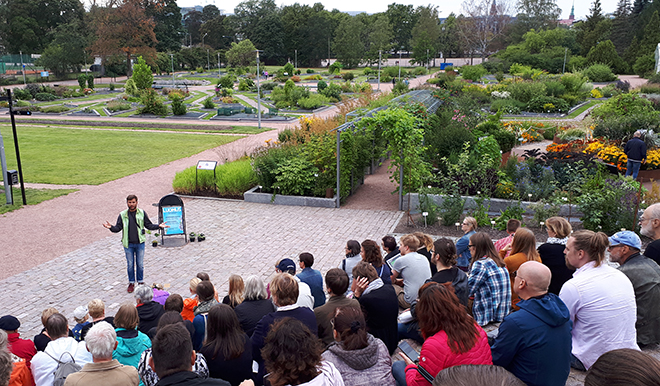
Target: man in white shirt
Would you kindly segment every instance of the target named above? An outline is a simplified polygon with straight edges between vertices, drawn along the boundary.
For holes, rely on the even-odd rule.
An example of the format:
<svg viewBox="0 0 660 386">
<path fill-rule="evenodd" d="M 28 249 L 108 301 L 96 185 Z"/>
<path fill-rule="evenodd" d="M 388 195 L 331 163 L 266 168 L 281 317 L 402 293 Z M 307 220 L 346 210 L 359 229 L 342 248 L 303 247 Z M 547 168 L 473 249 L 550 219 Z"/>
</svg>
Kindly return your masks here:
<svg viewBox="0 0 660 386">
<path fill-rule="evenodd" d="M 636 340 L 636 305 L 633 287 L 629 279 L 621 272 L 609 266 L 605 261 L 605 252 L 609 244 L 608 236 L 601 232 L 596 233 L 586 230 L 573 233 L 569 238 L 565 250 L 566 262 L 569 267 L 577 269 L 572 278 L 563 285 L 559 296 L 566 305 L 574 324 L 572 332 L 572 367 L 584 371 L 590 368 L 600 355 L 615 349 L 629 348 L 639 350 Z"/>
<path fill-rule="evenodd" d="M 392 267 L 392 283 L 396 292 L 400 307 L 404 309 L 408 308 L 416 301 L 419 289 L 424 284 L 426 280 L 431 278 L 431 272 L 429 264 L 426 257 L 416 252 L 420 245 L 419 239 L 410 233 L 401 237 L 400 242 L 400 257 L 389 261 Z M 402 279 L 398 279 L 401 275 Z"/>
<path fill-rule="evenodd" d="M 292 259 L 286 258 L 279 261 L 276 265 L 276 271 L 279 273 L 283 272 L 291 274 L 296 280 L 298 282 L 299 292 L 298 298 L 296 304 L 302 306 L 306 307 L 310 309 L 314 309 L 314 298 L 311 292 L 309 285 L 301 281 L 296 275 L 296 266 Z"/>
<path fill-rule="evenodd" d="M 78 342 L 73 338 L 68 336 L 68 325 L 66 317 L 59 313 L 55 313 L 48 318 L 46 325 L 46 330 L 51 339 L 44 352 L 38 352 L 33 358 L 31 362 L 31 368 L 34 378 L 36 386 L 52 386 L 54 381 L 54 373 L 58 366 L 58 361 L 65 362 L 70 362 L 75 361 L 76 364 L 82 366 L 93 361 L 92 355 L 86 348 L 84 341 Z"/>
</svg>

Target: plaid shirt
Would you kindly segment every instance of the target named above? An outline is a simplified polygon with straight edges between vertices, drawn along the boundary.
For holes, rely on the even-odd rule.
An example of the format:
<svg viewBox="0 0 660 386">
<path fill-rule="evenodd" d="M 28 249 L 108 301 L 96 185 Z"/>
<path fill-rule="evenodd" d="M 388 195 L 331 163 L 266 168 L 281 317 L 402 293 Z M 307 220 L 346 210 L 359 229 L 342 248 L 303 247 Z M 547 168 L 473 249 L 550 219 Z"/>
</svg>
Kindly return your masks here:
<svg viewBox="0 0 660 386">
<path fill-rule="evenodd" d="M 499 267 L 491 258 L 485 258 L 475 261 L 471 268 L 468 280 L 469 295 L 474 296 L 473 311 L 473 316 L 475 320 L 481 327 L 491 322 L 501 322 L 509 312 L 511 301 L 511 285 L 508 272 L 505 267 Z"/>
</svg>

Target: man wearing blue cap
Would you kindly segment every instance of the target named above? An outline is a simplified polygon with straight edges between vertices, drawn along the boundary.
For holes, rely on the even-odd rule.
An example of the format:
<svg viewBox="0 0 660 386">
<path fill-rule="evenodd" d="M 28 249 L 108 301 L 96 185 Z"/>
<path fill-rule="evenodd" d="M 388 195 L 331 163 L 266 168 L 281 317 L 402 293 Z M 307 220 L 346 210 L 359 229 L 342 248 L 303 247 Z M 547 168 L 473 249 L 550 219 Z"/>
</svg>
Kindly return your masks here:
<svg viewBox="0 0 660 386">
<path fill-rule="evenodd" d="M 310 310 L 314 308 L 314 298 L 311 291 L 309 285 L 302 281 L 296 274 L 296 266 L 292 259 L 286 258 L 279 261 L 278 262 L 275 267 L 277 273 L 289 273 L 295 278 L 298 283 L 299 293 L 296 304 L 300 306 L 306 307 L 310 309 Z"/>
<path fill-rule="evenodd" d="M 632 231 L 620 231 L 609 238 L 610 244 L 609 250 L 610 254 L 610 260 L 620 264 L 618 269 L 626 275 L 633 285 L 637 308 L 637 315 L 636 328 L 638 345 L 642 347 L 655 344 L 660 342 L 660 303 L 660 266 L 654 261 L 640 254 L 641 246 L 641 239 Z"/>
</svg>

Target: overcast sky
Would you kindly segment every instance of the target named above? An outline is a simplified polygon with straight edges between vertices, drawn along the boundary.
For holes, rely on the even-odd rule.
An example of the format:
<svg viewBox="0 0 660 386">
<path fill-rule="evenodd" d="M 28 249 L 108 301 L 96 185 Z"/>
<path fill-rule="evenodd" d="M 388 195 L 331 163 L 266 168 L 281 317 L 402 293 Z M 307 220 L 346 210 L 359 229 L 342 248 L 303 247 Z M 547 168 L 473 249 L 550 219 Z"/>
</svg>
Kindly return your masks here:
<svg viewBox="0 0 660 386">
<path fill-rule="evenodd" d="M 453 12 L 457 14 L 460 13 L 461 5 L 462 1 L 443 1 L 443 3 L 420 0 L 397 1 L 391 0 L 364 0 L 360 1 L 346 0 L 276 0 L 276 4 L 280 6 L 285 5 L 290 5 L 295 3 L 311 5 L 320 1 L 329 10 L 336 8 L 342 12 L 361 11 L 369 13 L 383 12 L 387 10 L 387 5 L 395 2 L 401 4 L 411 4 L 415 6 L 432 4 L 439 6 L 440 13 L 440 17 L 445 17 Z M 204 5 L 214 4 L 225 13 L 232 13 L 235 6 L 242 0 L 177 0 L 177 4 L 181 7 L 188 7 L 196 5 L 206 6 Z M 575 15 L 576 19 L 584 18 L 589 12 L 592 2 L 589 0 L 579 0 L 575 2 Z M 574 0 L 557 0 L 557 4 L 562 10 L 562 18 L 568 18 Z M 601 0 L 603 13 L 611 13 L 615 11 L 618 0 Z M 515 5 L 515 0 L 510 0 Z"/>
</svg>

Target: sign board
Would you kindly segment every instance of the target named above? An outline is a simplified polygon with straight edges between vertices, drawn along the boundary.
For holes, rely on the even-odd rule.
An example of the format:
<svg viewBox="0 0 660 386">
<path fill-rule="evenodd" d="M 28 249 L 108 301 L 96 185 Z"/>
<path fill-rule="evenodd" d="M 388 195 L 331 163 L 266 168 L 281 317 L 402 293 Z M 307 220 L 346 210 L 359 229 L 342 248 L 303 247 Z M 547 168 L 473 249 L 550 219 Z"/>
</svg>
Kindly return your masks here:
<svg viewBox="0 0 660 386">
<path fill-rule="evenodd" d="M 164 235 L 180 235 L 185 234 L 183 223 L 183 212 L 181 206 L 171 206 L 167 207 L 162 207 L 163 222 L 170 227 L 168 228 L 163 228 Z"/>
<path fill-rule="evenodd" d="M 198 161 L 197 166 L 197 170 L 215 170 L 217 163 L 217 161 Z"/>
<path fill-rule="evenodd" d="M 41 77 L 49 77 L 49 72 L 47 71 L 42 71 L 41 73 Z"/>
</svg>

